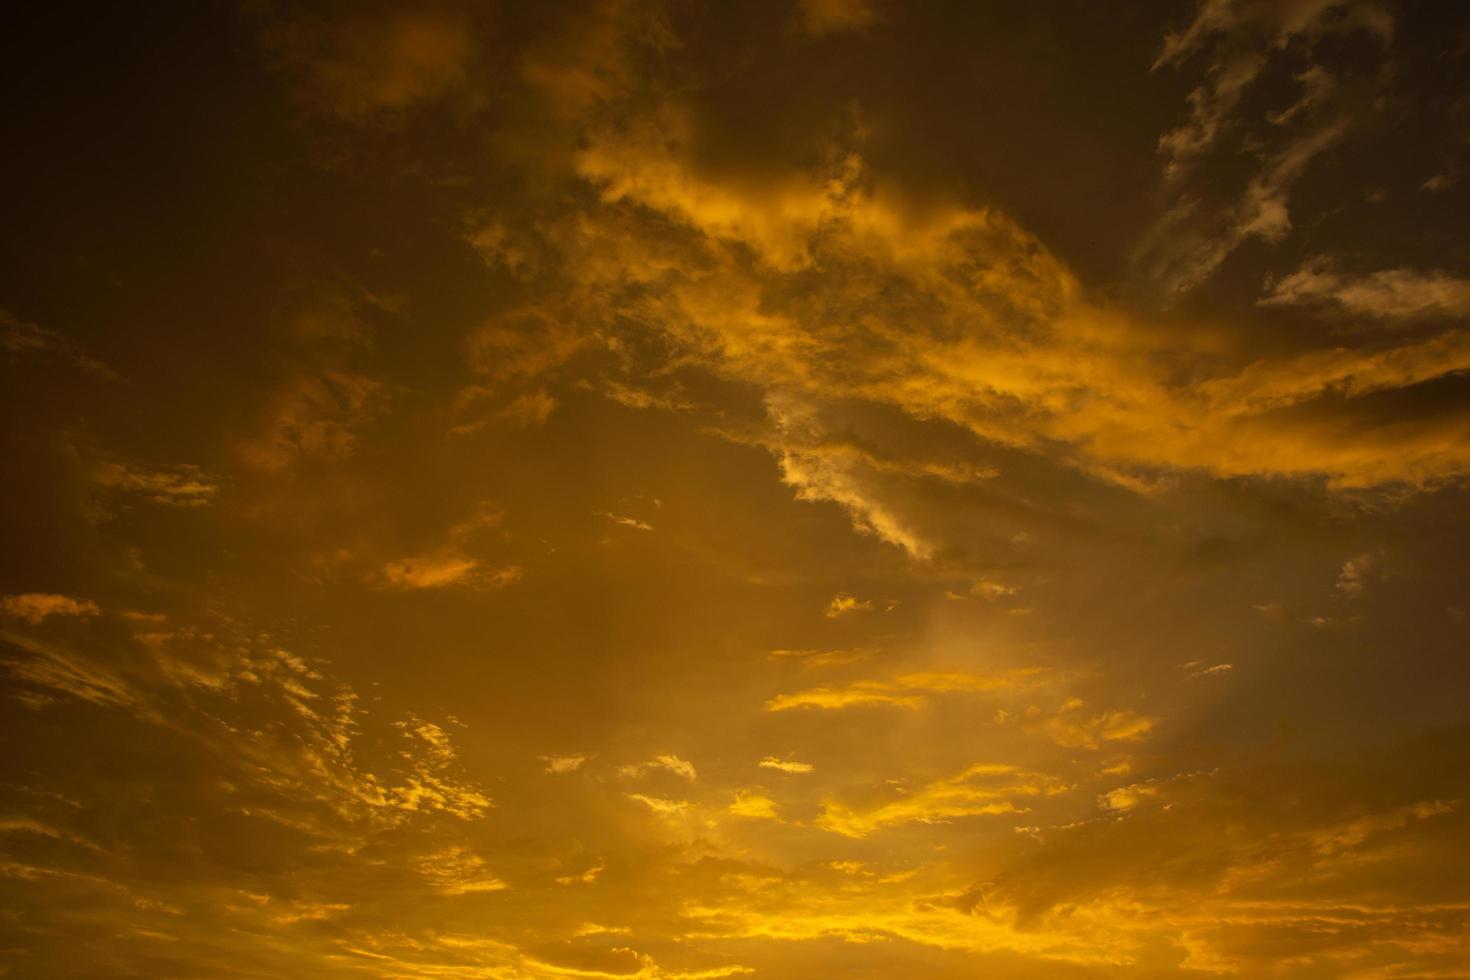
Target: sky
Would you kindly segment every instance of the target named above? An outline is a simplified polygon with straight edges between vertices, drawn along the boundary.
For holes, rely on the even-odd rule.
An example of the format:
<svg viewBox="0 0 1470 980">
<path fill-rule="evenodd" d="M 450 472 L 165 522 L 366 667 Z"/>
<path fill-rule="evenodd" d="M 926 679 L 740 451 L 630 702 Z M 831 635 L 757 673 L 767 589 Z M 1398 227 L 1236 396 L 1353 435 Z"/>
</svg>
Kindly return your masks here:
<svg viewBox="0 0 1470 980">
<path fill-rule="evenodd" d="M 13 978 L 780 979 L 1470 978 L 1470 7 L 1389 0 L 959 3 L 853 0 L 7 4 L 0 25 L 6 177 L 0 184 L 0 975 Z"/>
</svg>

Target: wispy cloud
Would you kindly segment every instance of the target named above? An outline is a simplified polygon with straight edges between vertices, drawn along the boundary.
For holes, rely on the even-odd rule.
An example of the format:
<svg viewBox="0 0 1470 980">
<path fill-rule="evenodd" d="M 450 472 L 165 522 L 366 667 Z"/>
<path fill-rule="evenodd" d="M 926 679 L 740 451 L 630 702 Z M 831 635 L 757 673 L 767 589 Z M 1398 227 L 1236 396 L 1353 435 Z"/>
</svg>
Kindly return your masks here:
<svg viewBox="0 0 1470 980">
<path fill-rule="evenodd" d="M 613 524 L 635 530 L 644 531 L 654 531 L 653 525 L 636 518 L 604 511 L 598 513 Z"/>
<path fill-rule="evenodd" d="M 399 588 L 414 589 L 436 588 L 465 583 L 479 567 L 479 561 L 461 555 L 451 554 L 434 555 L 401 559 L 384 564 L 383 577 L 389 584 Z"/>
<path fill-rule="evenodd" d="M 1049 714 L 1032 708 L 1023 717 L 1023 723 L 1030 727 L 1036 727 L 1058 745 L 1071 748 L 1099 749 L 1108 743 L 1139 741 L 1152 733 L 1157 720 L 1129 709 L 1114 709 L 1095 714 L 1087 713 L 1085 704 L 1080 698 L 1070 698 L 1054 713 Z"/>
<path fill-rule="evenodd" d="M 1379 270 L 1360 276 L 1352 276 L 1339 271 L 1336 263 L 1328 256 L 1316 256 L 1306 261 L 1296 271 L 1268 283 L 1267 291 L 1258 302 L 1267 306 L 1302 306 L 1336 310 L 1381 321 L 1412 320 L 1433 317 L 1470 317 L 1470 280 L 1437 270 L 1427 272 L 1403 268 Z"/>
<path fill-rule="evenodd" d="M 161 467 L 149 467 L 114 459 L 104 459 L 96 465 L 92 477 L 99 486 L 120 492 L 135 494 L 155 503 L 180 507 L 201 507 L 210 503 L 218 492 L 219 486 L 197 466 L 186 464 Z"/>
<path fill-rule="evenodd" d="M 354 452 L 363 430 L 386 411 L 390 400 L 389 390 L 382 382 L 360 373 L 334 368 L 318 371 L 299 371 L 267 397 L 258 431 L 240 444 L 242 457 L 249 466 L 267 473 L 277 473 L 299 462 L 314 460 L 330 462 L 343 460 Z"/>
<path fill-rule="evenodd" d="M 918 673 L 902 675 L 891 680 L 862 680 L 844 687 L 820 687 L 774 697 L 766 702 L 767 711 L 783 711 L 799 708 L 840 709 L 864 706 L 887 706 L 911 709 L 921 708 L 931 696 L 939 694 L 984 692 L 1014 687 L 1024 684 L 1041 673 L 1038 669 L 1018 669 L 998 676 L 979 676 L 962 673 Z"/>
<path fill-rule="evenodd" d="M 679 816 L 688 811 L 690 803 L 684 800 L 673 800 L 649 796 L 644 794 L 630 793 L 626 797 L 643 805 L 658 816 L 668 818 Z"/>
<path fill-rule="evenodd" d="M 800 774 L 809 773 L 814 770 L 814 766 L 808 763 L 791 760 L 785 760 L 769 756 L 763 759 L 757 764 L 762 768 L 771 769 L 790 774 Z"/>
<path fill-rule="evenodd" d="M 864 29 L 874 24 L 879 18 L 870 0 L 798 0 L 796 7 L 797 24 L 802 31 L 817 36 Z"/>
<path fill-rule="evenodd" d="M 853 613 L 870 611 L 874 610 L 874 601 L 870 599 L 860 599 L 853 595 L 844 592 L 836 594 L 825 610 L 825 616 L 830 619 L 842 617 Z"/>
<path fill-rule="evenodd" d="M 1359 120 L 1360 111 L 1331 72 L 1311 59 L 1317 46 L 1328 38 L 1361 37 L 1380 49 L 1393 38 L 1393 14 L 1375 0 L 1334 0 L 1264 4 L 1216 0 L 1199 4 L 1188 26 L 1167 35 L 1153 69 L 1183 69 L 1200 62 L 1199 83 L 1189 92 L 1187 119 L 1161 136 L 1158 144 L 1173 205 L 1139 250 L 1168 290 L 1180 294 L 1210 279 L 1232 253 L 1250 238 L 1275 244 L 1293 229 L 1289 197 L 1313 161 L 1338 144 Z M 1225 200 L 1192 174 L 1211 153 L 1253 170 L 1242 193 Z M 1296 60 L 1297 99 L 1280 110 L 1260 112 L 1255 91 L 1273 71 Z"/>
<path fill-rule="evenodd" d="M 1230 663 L 1220 663 L 1211 665 L 1203 661 L 1190 661 L 1179 666 L 1192 676 L 1219 676 L 1229 673 L 1234 669 L 1234 665 Z"/>
<path fill-rule="evenodd" d="M 768 658 L 777 661 L 788 661 L 798 663 L 804 668 L 812 669 L 852 664 L 872 659 L 879 651 L 874 648 L 840 648 L 838 649 L 775 649 L 768 652 Z"/>
<path fill-rule="evenodd" d="M 0 349 L 15 357 L 43 359 L 54 358 L 68 363 L 88 373 L 111 380 L 120 380 L 120 376 L 108 365 L 90 355 L 78 341 L 58 331 L 20 320 L 8 310 L 0 308 Z"/>
<path fill-rule="evenodd" d="M 98 616 L 101 610 L 96 603 L 88 599 L 79 599 L 63 595 L 46 593 L 24 593 L 0 597 L 0 611 L 8 616 L 21 619 L 35 625 L 52 616 L 87 618 Z"/>
<path fill-rule="evenodd" d="M 1365 553 L 1349 559 L 1342 564 L 1336 583 L 1337 590 L 1344 595 L 1351 596 L 1361 595 L 1368 584 L 1370 576 L 1376 563 L 1373 555 Z"/>
<path fill-rule="evenodd" d="M 759 820 L 780 820 L 776 802 L 757 790 L 738 790 L 735 799 L 728 807 L 728 812 L 737 817 Z"/>
<path fill-rule="evenodd" d="M 586 756 L 579 755 L 555 755 L 541 756 L 540 758 L 545 764 L 545 772 L 549 774 L 565 774 L 577 771 L 586 761 Z"/>
<path fill-rule="evenodd" d="M 886 826 L 913 822 L 936 823 L 971 816 L 1008 814 L 1020 811 L 1028 798 L 1063 792 L 1068 788 L 1051 777 L 1005 764 L 975 764 L 953 776 L 931 782 L 895 799 L 866 808 L 856 808 L 830 800 L 825 803 L 816 824 L 824 829 L 850 837 L 864 837 Z"/>
<path fill-rule="evenodd" d="M 375 122 L 413 108 L 464 95 L 478 46 L 467 19 L 446 8 L 417 7 L 388 11 L 359 11 L 339 19 L 324 19 L 299 11 L 268 26 L 265 41 L 296 82 L 301 100 L 321 112 L 359 123 Z"/>
<path fill-rule="evenodd" d="M 661 754 L 646 762 L 619 767 L 619 773 L 626 777 L 638 777 L 651 770 L 662 769 L 693 783 L 697 778 L 697 772 L 693 764 L 674 754 Z"/>
<path fill-rule="evenodd" d="M 419 872 L 439 894 L 455 896 L 504 890 L 510 886 L 489 871 L 486 861 L 464 846 L 452 846 L 424 856 L 418 862 Z"/>
</svg>

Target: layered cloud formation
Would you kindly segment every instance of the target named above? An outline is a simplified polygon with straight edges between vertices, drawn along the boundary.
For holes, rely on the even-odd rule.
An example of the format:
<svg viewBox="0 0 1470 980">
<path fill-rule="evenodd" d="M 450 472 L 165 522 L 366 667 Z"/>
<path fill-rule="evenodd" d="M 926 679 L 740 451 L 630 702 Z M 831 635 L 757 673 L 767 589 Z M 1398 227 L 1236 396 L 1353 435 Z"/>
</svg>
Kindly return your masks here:
<svg viewBox="0 0 1470 980">
<path fill-rule="evenodd" d="M 136 10 L 15 14 L 18 176 L 7 185 L 0 315 L 7 467 L 0 590 L 0 691 L 6 752 L 0 784 L 0 973 L 17 976 L 624 977 L 1456 977 L 1470 972 L 1465 486 L 1470 470 L 1470 269 L 1464 225 L 1467 19 L 1460 11 L 1376 0 L 951 7 L 845 0 L 716 5 L 634 0 L 521 6 L 433 1 L 383 6 L 241 4 L 139 19 Z"/>
</svg>

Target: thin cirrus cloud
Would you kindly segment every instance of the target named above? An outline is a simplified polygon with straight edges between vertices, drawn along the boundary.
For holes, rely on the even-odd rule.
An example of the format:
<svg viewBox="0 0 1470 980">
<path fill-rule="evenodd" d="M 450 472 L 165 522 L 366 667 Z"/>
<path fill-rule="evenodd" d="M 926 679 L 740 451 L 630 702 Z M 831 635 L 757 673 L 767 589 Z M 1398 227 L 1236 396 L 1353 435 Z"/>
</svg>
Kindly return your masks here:
<svg viewBox="0 0 1470 980">
<path fill-rule="evenodd" d="M 1329 257 L 1317 256 L 1305 261 L 1299 269 L 1271 283 L 1258 303 L 1268 306 L 1297 306 L 1334 309 L 1379 321 L 1412 320 L 1438 316 L 1462 319 L 1470 315 L 1470 281 L 1441 271 L 1419 271 L 1411 269 L 1384 269 L 1357 276 L 1342 273 Z"/>
<path fill-rule="evenodd" d="M 811 764 L 793 760 L 785 760 L 774 757 L 765 757 L 757 764 L 762 768 L 771 769 L 789 774 L 803 774 L 812 772 L 815 767 Z"/>
<path fill-rule="evenodd" d="M 209 504 L 218 492 L 218 484 L 195 465 L 183 464 L 167 467 L 149 467 L 107 458 L 96 465 L 93 477 L 98 486 L 137 495 L 152 502 L 176 507 L 201 507 Z"/>
<path fill-rule="evenodd" d="M 874 600 L 870 599 L 861 599 L 849 593 L 839 591 L 827 606 L 824 615 L 829 619 L 835 619 L 857 613 L 872 611 L 875 607 Z"/>
<path fill-rule="evenodd" d="M 1007 764 L 982 763 L 973 765 L 954 775 L 926 784 L 893 800 L 865 808 L 857 808 L 834 801 L 827 801 L 817 822 L 821 828 L 849 837 L 865 837 L 887 826 L 917 822 L 932 823 L 967 817 L 1003 815 L 1018 812 L 1030 797 L 1065 791 L 1065 787 L 1045 775 L 1026 771 Z"/>
<path fill-rule="evenodd" d="M 940 694 L 995 691 L 1024 685 L 1041 673 L 1038 669 L 1026 668 L 995 676 L 978 676 L 962 673 L 919 673 L 902 675 L 891 680 L 863 680 L 841 687 L 819 687 L 777 696 L 766 702 L 767 711 L 786 711 L 801 708 L 836 710 L 853 707 L 888 706 L 915 710 L 925 705 L 932 696 Z"/>
<path fill-rule="evenodd" d="M 652 770 L 663 770 L 692 783 L 698 778 L 697 771 L 692 763 L 674 754 L 659 754 L 652 759 L 642 763 L 626 765 L 619 768 L 619 773 L 625 777 L 636 778 Z"/>
<path fill-rule="evenodd" d="M 1292 231 L 1291 196 L 1312 165 L 1344 140 L 1368 115 L 1351 95 L 1357 85 L 1344 83 L 1312 58 L 1316 46 L 1348 38 L 1383 52 L 1393 38 L 1394 12 L 1376 0 L 1349 0 L 1334 3 L 1202 4 L 1188 27 L 1167 34 L 1153 70 L 1189 71 L 1202 80 L 1189 92 L 1187 120 L 1159 137 L 1165 182 L 1173 203 L 1135 253 L 1169 294 L 1183 294 L 1209 281 L 1238 248 L 1251 240 L 1277 245 Z M 1232 160 L 1249 174 L 1243 193 L 1221 198 L 1191 173 L 1211 155 Z M 1293 66 L 1296 97 L 1280 109 L 1259 113 L 1250 97 L 1270 71 Z"/>
<path fill-rule="evenodd" d="M 565 774 L 577 771 L 587 761 L 584 755 L 550 755 L 540 757 L 545 764 L 545 772 L 549 774 Z"/>
</svg>

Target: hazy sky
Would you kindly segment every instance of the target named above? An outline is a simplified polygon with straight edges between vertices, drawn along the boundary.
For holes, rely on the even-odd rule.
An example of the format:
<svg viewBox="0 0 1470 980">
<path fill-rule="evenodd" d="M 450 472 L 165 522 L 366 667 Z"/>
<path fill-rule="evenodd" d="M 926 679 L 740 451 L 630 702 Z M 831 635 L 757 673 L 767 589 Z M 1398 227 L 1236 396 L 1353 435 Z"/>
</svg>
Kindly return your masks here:
<svg viewBox="0 0 1470 980">
<path fill-rule="evenodd" d="M 1207 0 L 1189 3 L 610 0 L 572 3 L 32 3 L 7 4 L 0 27 L 5 179 L 0 182 L 0 515 L 0 975 L 21 978 L 1012 978 L 1464 978 L 1470 961 L 1470 5 L 1380 0 Z"/>
</svg>

